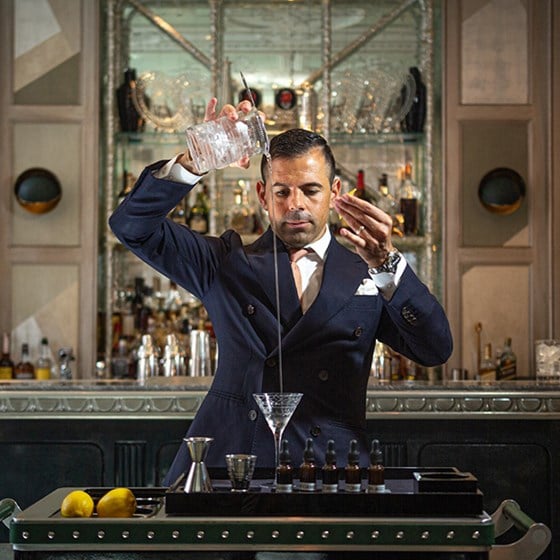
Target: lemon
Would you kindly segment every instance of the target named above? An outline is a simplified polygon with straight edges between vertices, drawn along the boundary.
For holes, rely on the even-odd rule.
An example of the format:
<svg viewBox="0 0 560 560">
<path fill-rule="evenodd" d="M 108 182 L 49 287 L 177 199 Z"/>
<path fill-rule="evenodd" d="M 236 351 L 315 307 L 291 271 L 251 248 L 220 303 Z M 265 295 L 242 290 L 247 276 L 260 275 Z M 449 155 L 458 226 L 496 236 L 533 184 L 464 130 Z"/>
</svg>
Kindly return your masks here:
<svg viewBox="0 0 560 560">
<path fill-rule="evenodd" d="M 61 515 L 64 517 L 91 517 L 94 510 L 94 502 L 91 496 L 87 492 L 80 490 L 75 490 L 66 495 L 61 505 Z"/>
<path fill-rule="evenodd" d="M 132 517 L 136 509 L 136 499 L 133 493 L 129 488 L 119 487 L 109 491 L 100 498 L 97 504 L 97 513 L 99 517 Z"/>
</svg>

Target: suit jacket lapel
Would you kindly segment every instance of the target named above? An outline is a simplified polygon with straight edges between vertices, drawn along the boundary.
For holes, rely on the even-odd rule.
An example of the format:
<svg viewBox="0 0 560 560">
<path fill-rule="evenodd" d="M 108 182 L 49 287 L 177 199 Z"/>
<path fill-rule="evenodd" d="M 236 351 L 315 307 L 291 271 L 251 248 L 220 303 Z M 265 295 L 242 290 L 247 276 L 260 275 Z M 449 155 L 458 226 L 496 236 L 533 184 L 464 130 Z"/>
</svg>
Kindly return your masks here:
<svg viewBox="0 0 560 560">
<path fill-rule="evenodd" d="M 305 344 L 305 333 L 314 332 L 320 329 L 322 325 L 347 304 L 356 291 L 363 278 L 367 276 L 367 266 L 360 256 L 346 249 L 333 238 L 330 243 L 324 267 L 322 284 L 318 296 L 308 310 L 285 336 L 283 342 L 283 346 L 288 347 L 301 343 Z"/>
<path fill-rule="evenodd" d="M 272 230 L 269 228 L 265 234 L 247 248 L 247 252 L 249 263 L 266 295 L 273 309 L 276 309 L 276 285 Z M 278 276 L 281 322 L 284 330 L 288 329 L 300 318 L 302 314 L 292 273 L 288 253 L 284 244 L 276 238 L 278 259 Z"/>
</svg>

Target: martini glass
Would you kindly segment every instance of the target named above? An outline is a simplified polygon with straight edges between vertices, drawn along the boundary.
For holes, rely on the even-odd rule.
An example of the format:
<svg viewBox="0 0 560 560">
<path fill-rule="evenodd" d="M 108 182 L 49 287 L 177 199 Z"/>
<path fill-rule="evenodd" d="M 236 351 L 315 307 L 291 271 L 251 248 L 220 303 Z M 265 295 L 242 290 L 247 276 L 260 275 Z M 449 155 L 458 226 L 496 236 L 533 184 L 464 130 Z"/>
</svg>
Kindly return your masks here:
<svg viewBox="0 0 560 560">
<path fill-rule="evenodd" d="M 266 393 L 252 394 L 265 418 L 269 427 L 273 434 L 275 442 L 275 467 L 278 468 L 281 448 L 282 436 L 285 429 L 300 401 L 303 395 L 302 393 Z"/>
</svg>

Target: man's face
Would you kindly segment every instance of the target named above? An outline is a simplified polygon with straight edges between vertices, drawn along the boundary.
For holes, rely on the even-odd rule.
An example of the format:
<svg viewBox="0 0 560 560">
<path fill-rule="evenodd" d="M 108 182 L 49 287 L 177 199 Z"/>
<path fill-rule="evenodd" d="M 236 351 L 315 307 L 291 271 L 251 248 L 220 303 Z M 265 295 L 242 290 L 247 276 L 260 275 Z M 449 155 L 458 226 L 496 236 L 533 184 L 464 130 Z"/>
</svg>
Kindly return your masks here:
<svg viewBox="0 0 560 560">
<path fill-rule="evenodd" d="M 267 175 L 266 185 L 259 181 L 257 185 L 257 192 L 260 203 L 268 213 L 272 229 L 285 244 L 291 247 L 300 248 L 322 236 L 326 228 L 332 203 L 340 189 L 340 182 L 337 177 L 331 187 L 329 180 L 329 169 L 320 148 L 313 148 L 305 154 L 292 158 L 278 158 L 273 160 Z"/>
</svg>

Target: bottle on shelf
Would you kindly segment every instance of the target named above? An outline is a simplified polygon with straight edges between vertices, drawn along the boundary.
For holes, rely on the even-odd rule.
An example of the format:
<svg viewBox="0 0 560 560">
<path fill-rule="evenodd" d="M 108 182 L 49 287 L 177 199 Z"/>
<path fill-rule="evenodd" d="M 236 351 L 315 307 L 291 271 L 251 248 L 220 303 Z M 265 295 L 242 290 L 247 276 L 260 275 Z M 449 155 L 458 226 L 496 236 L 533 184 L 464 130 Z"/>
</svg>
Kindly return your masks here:
<svg viewBox="0 0 560 560">
<path fill-rule="evenodd" d="M 7 332 L 3 334 L 2 345 L 2 355 L 0 359 L 0 380 L 8 380 L 14 378 L 14 363 L 11 358 L 10 351 L 10 336 Z"/>
<path fill-rule="evenodd" d="M 404 118 L 401 123 L 401 128 L 403 132 L 419 133 L 423 132 L 426 115 L 426 103 L 427 99 L 426 94 L 426 86 L 423 81 L 420 71 L 417 67 L 410 67 L 409 71 L 413 78 L 415 83 L 415 92 L 412 105 L 406 116 Z"/>
<path fill-rule="evenodd" d="M 517 356 L 512 349 L 512 339 L 509 337 L 505 339 L 504 347 L 500 356 L 499 365 L 499 374 L 498 379 L 512 379 L 516 377 Z"/>
<path fill-rule="evenodd" d="M 127 341 L 124 337 L 119 340 L 117 353 L 112 356 L 111 367 L 111 374 L 113 378 L 120 379 L 131 377 L 135 377 L 136 373 L 133 362 L 130 358 L 130 354 Z"/>
<path fill-rule="evenodd" d="M 489 380 L 491 381 L 496 380 L 496 365 L 492 355 L 492 347 L 491 343 L 487 343 L 484 347 L 484 351 L 483 356 L 481 360 L 478 374 L 480 380 Z"/>
<path fill-rule="evenodd" d="M 420 227 L 419 221 L 420 217 L 419 209 L 421 198 L 421 193 L 418 187 L 412 178 L 412 164 L 408 161 L 405 166 L 399 191 L 400 212 L 403 216 L 403 231 L 405 235 L 418 235 Z"/>
<path fill-rule="evenodd" d="M 191 206 L 188 218 L 188 225 L 190 229 L 199 233 L 204 234 L 208 233 L 209 229 L 209 209 L 206 196 L 204 189 L 200 188 L 197 193 L 194 204 Z"/>
<path fill-rule="evenodd" d="M 365 181 L 365 174 L 363 169 L 359 169 L 356 176 L 355 194 L 353 195 L 371 203 L 372 199 L 367 192 Z"/>
<path fill-rule="evenodd" d="M 356 440 L 351 440 L 350 443 L 347 459 L 347 463 L 345 467 L 345 488 L 346 492 L 356 493 L 361 491 L 361 472 L 359 464 L 359 453 Z"/>
<path fill-rule="evenodd" d="M 29 380 L 35 378 L 35 369 L 33 364 L 31 361 L 29 351 L 29 347 L 28 343 L 22 343 L 20 362 L 16 364 L 14 371 L 14 378 L 20 380 Z"/>
<path fill-rule="evenodd" d="M 279 464 L 276 469 L 276 491 L 288 493 L 292 492 L 293 488 L 293 471 L 291 463 L 291 459 L 288 442 L 285 438 L 281 446 L 281 451 L 279 455 Z"/>
<path fill-rule="evenodd" d="M 125 70 L 123 83 L 117 89 L 116 95 L 120 127 L 122 132 L 137 132 L 143 130 L 145 121 L 141 116 L 135 106 L 133 99 L 136 77 L 136 69 L 130 68 Z"/>
<path fill-rule="evenodd" d="M 255 211 L 248 202 L 248 189 L 243 180 L 239 180 L 233 192 L 234 196 L 234 202 L 232 207 L 227 214 L 227 226 L 241 235 L 254 233 L 255 227 Z"/>
<path fill-rule="evenodd" d="M 385 479 L 385 469 L 383 463 L 383 453 L 380 446 L 379 440 L 373 439 L 370 455 L 370 464 L 368 468 L 368 492 L 373 493 L 386 492 Z"/>
<path fill-rule="evenodd" d="M 39 357 L 36 364 L 35 373 L 35 378 L 39 380 L 47 380 L 51 378 L 52 374 L 53 361 L 51 357 L 51 351 L 49 345 L 48 339 L 44 336 L 41 340 Z"/>
<path fill-rule="evenodd" d="M 313 447 L 313 440 L 308 437 L 303 455 L 303 462 L 300 467 L 300 491 L 315 491 L 316 487 L 316 472 L 317 470 L 315 462 L 315 457 Z"/>
<path fill-rule="evenodd" d="M 336 463 L 336 453 L 334 440 L 328 440 L 325 455 L 325 463 L 322 469 L 322 491 L 325 493 L 334 493 L 338 491 L 339 472 Z"/>
</svg>

